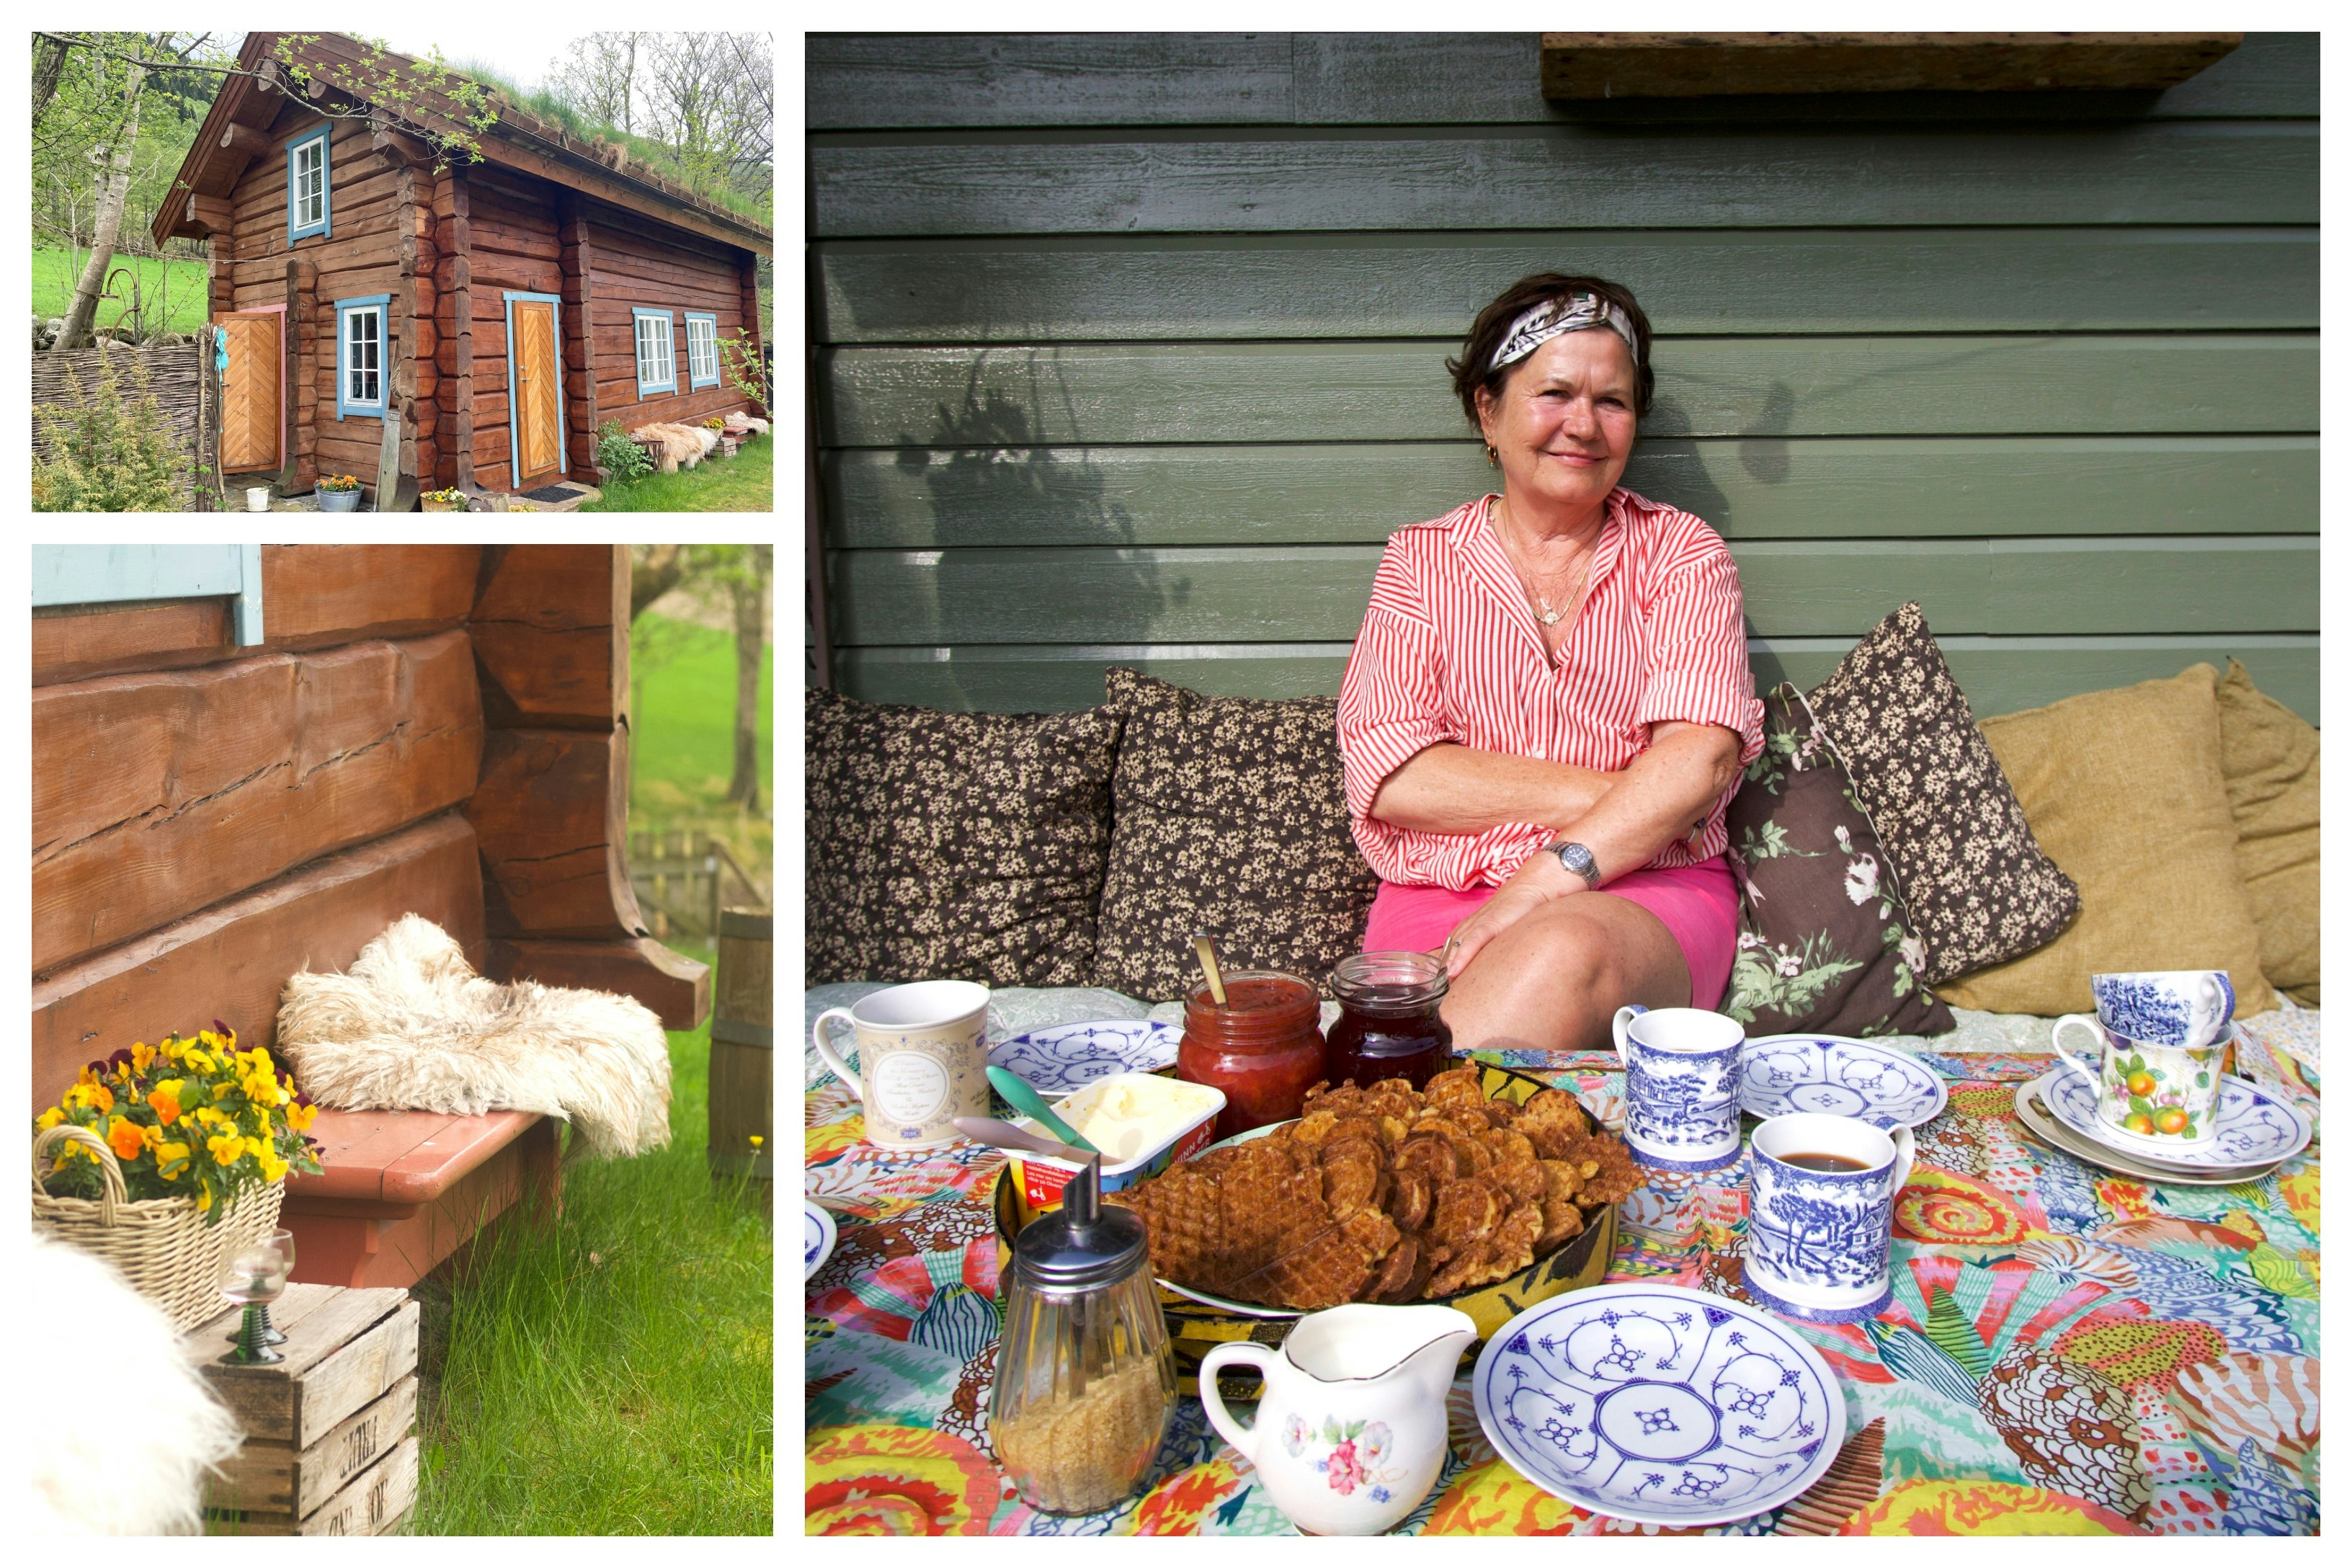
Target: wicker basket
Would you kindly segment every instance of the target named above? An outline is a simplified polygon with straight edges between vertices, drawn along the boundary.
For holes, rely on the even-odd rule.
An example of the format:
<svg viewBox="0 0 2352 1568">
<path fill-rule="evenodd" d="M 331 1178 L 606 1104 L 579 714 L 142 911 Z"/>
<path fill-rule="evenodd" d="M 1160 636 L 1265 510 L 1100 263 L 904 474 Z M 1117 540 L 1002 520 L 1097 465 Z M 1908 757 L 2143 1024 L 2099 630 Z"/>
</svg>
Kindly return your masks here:
<svg viewBox="0 0 2352 1568">
<path fill-rule="evenodd" d="M 284 1194 L 282 1182 L 243 1194 L 215 1225 L 207 1226 L 191 1197 L 131 1201 L 114 1152 L 89 1130 L 67 1123 L 37 1133 L 32 1153 L 33 1216 L 36 1228 L 98 1256 L 113 1265 L 141 1294 L 164 1310 L 184 1332 L 226 1310 L 218 1287 L 222 1260 L 232 1247 L 266 1238 L 276 1228 Z M 66 1141 L 86 1144 L 100 1163 L 103 1194 L 97 1200 L 52 1196 L 42 1186 L 53 1149 Z"/>
</svg>

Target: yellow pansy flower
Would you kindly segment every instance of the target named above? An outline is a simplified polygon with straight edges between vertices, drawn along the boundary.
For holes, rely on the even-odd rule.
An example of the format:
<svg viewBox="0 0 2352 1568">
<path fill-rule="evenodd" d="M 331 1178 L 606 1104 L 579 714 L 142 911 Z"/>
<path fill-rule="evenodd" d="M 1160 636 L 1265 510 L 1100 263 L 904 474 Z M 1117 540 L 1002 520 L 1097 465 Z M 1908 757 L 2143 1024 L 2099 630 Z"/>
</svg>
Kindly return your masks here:
<svg viewBox="0 0 2352 1568">
<path fill-rule="evenodd" d="M 65 1121 L 65 1113 L 62 1108 L 53 1107 L 40 1114 L 37 1121 L 37 1130 L 47 1131 L 58 1125 Z"/>
<path fill-rule="evenodd" d="M 282 1180 L 287 1173 L 289 1167 L 288 1162 L 272 1154 L 264 1153 L 260 1159 L 261 1173 L 266 1181 L 274 1183 Z"/>
<path fill-rule="evenodd" d="M 177 1142 L 165 1142 L 159 1144 L 156 1149 L 160 1173 L 165 1181 L 175 1180 L 186 1168 L 190 1160 L 191 1150 L 187 1143 Z"/>
<path fill-rule="evenodd" d="M 234 1164 L 246 1152 L 246 1142 L 241 1136 L 232 1132 L 215 1133 L 206 1140 L 205 1146 L 211 1152 L 216 1163 L 225 1167 Z"/>
<path fill-rule="evenodd" d="M 212 1193 L 210 1188 L 200 1188 L 194 1202 L 199 1213 L 207 1212 L 212 1205 Z"/>
<path fill-rule="evenodd" d="M 288 1124 L 296 1132 L 305 1131 L 312 1125 L 318 1112 L 318 1107 L 314 1104 L 306 1106 L 299 1103 L 293 1103 L 287 1107 L 286 1117 Z"/>
<path fill-rule="evenodd" d="M 143 1074 L 151 1064 L 155 1060 L 157 1054 L 154 1048 L 142 1042 L 136 1042 L 131 1049 L 131 1062 L 136 1070 Z"/>
</svg>

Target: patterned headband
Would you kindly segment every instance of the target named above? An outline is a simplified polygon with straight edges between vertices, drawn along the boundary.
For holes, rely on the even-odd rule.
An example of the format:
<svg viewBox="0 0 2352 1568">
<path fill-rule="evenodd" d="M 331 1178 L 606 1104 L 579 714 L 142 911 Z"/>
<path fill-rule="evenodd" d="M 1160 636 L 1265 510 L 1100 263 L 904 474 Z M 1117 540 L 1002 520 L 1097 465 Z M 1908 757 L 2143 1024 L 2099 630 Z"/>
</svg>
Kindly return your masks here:
<svg viewBox="0 0 2352 1568">
<path fill-rule="evenodd" d="M 1642 355 L 1631 318 L 1622 307 L 1593 293 L 1579 293 L 1559 301 L 1539 304 L 1522 313 L 1514 322 L 1486 368 L 1489 374 L 1528 355 L 1550 339 L 1571 331 L 1605 327 L 1617 332 L 1625 342 L 1638 369 Z"/>
</svg>

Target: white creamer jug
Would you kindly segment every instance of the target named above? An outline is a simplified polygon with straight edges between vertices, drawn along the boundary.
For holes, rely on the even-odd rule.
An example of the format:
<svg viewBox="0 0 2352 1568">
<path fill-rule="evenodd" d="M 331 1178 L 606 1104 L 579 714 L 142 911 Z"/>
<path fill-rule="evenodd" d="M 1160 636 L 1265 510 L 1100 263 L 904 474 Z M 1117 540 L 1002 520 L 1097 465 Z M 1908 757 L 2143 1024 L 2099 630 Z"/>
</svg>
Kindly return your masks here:
<svg viewBox="0 0 2352 1568">
<path fill-rule="evenodd" d="M 1331 1535 L 1379 1534 L 1394 1527 L 1425 1499 L 1442 1468 L 1447 1447 L 1446 1396 L 1462 1352 L 1477 1338 L 1474 1320 L 1451 1307 L 1357 1304 L 1304 1316 L 1279 1349 L 1246 1342 L 1221 1344 L 1204 1357 L 1198 1374 L 1202 1404 L 1214 1428 L 1254 1466 L 1271 1500 L 1302 1531 Z M 1216 1387 L 1217 1371 L 1236 1363 L 1255 1365 L 1265 1382 L 1254 1428 L 1244 1429 L 1232 1418 Z"/>
</svg>

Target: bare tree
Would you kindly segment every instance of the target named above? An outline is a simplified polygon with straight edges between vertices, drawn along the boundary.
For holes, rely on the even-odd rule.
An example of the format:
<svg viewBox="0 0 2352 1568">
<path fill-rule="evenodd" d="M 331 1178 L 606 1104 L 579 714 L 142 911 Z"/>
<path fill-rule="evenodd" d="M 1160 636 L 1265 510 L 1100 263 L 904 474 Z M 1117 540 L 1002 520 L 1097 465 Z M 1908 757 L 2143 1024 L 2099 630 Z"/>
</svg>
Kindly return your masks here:
<svg viewBox="0 0 2352 1568">
<path fill-rule="evenodd" d="M 752 545 L 741 570 L 730 576 L 728 584 L 734 608 L 737 681 L 733 768 L 726 800 L 756 813 L 761 805 L 757 761 L 758 683 L 768 635 L 768 600 L 773 568 L 773 544 Z"/>
<path fill-rule="evenodd" d="M 555 63 L 549 79 L 549 87 L 576 111 L 634 134 L 637 130 L 639 55 L 650 34 L 633 32 L 595 32 L 574 38 L 566 55 Z"/>
<path fill-rule="evenodd" d="M 676 544 L 632 545 L 631 619 L 633 623 L 647 607 L 672 589 L 686 576 L 690 567 L 690 545 Z"/>
<path fill-rule="evenodd" d="M 126 65 L 122 118 L 109 147 L 101 142 L 90 150 L 97 202 L 91 254 L 80 276 L 62 330 L 52 347 L 53 353 L 88 346 L 94 341 L 92 323 L 120 229 L 138 134 L 140 100 L 148 68 L 136 62 Z"/>
</svg>

